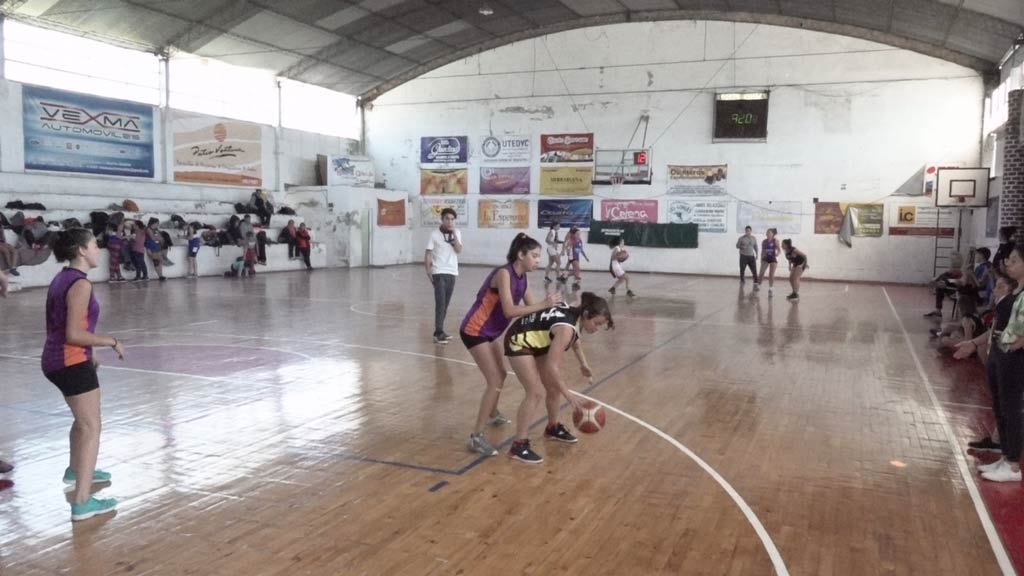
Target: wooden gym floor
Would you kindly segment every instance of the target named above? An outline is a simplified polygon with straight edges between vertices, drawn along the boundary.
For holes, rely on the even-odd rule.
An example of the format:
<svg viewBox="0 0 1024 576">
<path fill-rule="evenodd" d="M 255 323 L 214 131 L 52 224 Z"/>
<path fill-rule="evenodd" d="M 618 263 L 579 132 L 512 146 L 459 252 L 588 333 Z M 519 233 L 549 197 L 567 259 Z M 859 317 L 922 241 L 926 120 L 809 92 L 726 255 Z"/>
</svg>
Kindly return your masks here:
<svg viewBox="0 0 1024 576">
<path fill-rule="evenodd" d="M 398 574 L 907 574 L 950 575 L 1011 573 L 1021 545 L 1019 516 L 1021 485 L 981 486 L 961 445 L 992 427 L 980 364 L 944 361 L 929 347 L 924 318 L 931 299 L 924 288 L 808 282 L 797 305 L 786 301 L 787 281 L 780 279 L 773 299 L 729 278 L 635 274 L 636 299 L 614 298 L 616 330 L 583 336 L 595 375 L 593 386 L 584 381 L 570 356 L 563 370 L 574 388 L 610 406 L 607 429 L 570 447 L 542 441 L 539 426 L 531 434 L 546 462 L 532 467 L 501 457 L 480 458 L 465 449 L 483 380 L 461 342 L 432 345 L 432 293 L 419 265 L 388 268 L 264 274 L 254 278 L 95 286 L 103 308 L 100 331 L 114 331 L 128 346 L 124 364 L 101 351 L 104 422 L 99 464 L 115 478 L 101 493 L 120 498 L 119 512 L 72 525 L 60 478 L 68 458 L 69 410 L 38 368 L 44 325 L 44 290 L 25 290 L 0 303 L 0 458 L 14 462 L 13 487 L 0 492 L 0 574 L 200 574 L 205 575 Z M 464 267 L 446 324 L 453 336 L 487 269 Z M 523 391 L 510 375 L 499 407 L 513 416 Z M 611 278 L 595 272 L 584 277 L 584 287 L 604 295 Z M 513 426 L 490 430 L 495 445 L 509 441 Z M 530 285 L 540 295 L 542 275 L 534 273 Z"/>
</svg>

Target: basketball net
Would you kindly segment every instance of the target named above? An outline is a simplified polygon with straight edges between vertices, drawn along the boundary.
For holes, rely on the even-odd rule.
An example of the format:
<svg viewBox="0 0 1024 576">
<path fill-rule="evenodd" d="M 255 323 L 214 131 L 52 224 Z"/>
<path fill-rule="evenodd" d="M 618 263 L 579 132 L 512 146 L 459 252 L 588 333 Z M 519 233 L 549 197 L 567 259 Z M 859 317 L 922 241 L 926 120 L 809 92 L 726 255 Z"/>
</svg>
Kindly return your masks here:
<svg viewBox="0 0 1024 576">
<path fill-rule="evenodd" d="M 623 184 L 625 180 L 625 176 L 620 173 L 610 175 L 609 179 L 611 183 L 614 192 L 620 192 Z"/>
</svg>

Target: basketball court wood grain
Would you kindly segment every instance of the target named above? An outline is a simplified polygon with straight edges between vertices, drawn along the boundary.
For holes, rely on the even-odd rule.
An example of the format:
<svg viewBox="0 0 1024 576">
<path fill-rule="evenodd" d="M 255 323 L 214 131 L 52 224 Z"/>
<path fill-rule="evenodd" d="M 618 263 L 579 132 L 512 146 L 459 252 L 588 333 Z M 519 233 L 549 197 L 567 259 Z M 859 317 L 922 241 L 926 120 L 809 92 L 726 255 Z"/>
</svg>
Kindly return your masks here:
<svg viewBox="0 0 1024 576">
<path fill-rule="evenodd" d="M 539 427 L 531 434 L 546 462 L 532 467 L 500 457 L 482 459 L 464 449 L 483 381 L 462 344 L 432 345 L 432 297 L 420 267 L 262 275 L 252 279 L 95 287 L 103 306 L 102 329 L 117 331 L 130 348 L 123 366 L 103 352 L 104 428 L 99 465 L 115 474 L 105 493 L 122 499 L 117 515 L 71 525 L 59 479 L 67 460 L 68 412 L 56 390 L 38 372 L 45 292 L 31 289 L 0 303 L 0 372 L 2 377 L 0 457 L 15 461 L 14 488 L 0 493 L 0 565 L 4 576 L 28 574 L 768 574 L 780 569 L 748 516 L 706 469 L 651 429 L 662 431 L 714 469 L 745 503 L 778 553 L 782 571 L 794 574 L 999 574 L 1001 568 L 942 427 L 942 416 L 928 395 L 898 323 L 879 286 L 808 283 L 798 305 L 785 301 L 781 284 L 774 300 L 731 279 L 636 275 L 636 300 L 614 299 L 617 330 L 583 336 L 596 384 L 587 384 L 570 358 L 563 369 L 574 387 L 646 424 L 609 412 L 606 429 L 571 446 L 542 441 Z M 890 292 L 909 333 L 925 333 L 918 309 L 929 303 L 925 291 L 905 287 Z M 453 333 L 487 270 L 467 266 L 458 281 L 447 327 Z M 951 384 L 915 334 L 913 341 L 941 400 Z M 523 392 L 510 375 L 500 405 L 513 415 Z M 608 275 L 587 274 L 583 288 L 605 293 Z M 511 426 L 488 432 L 496 445 L 511 437 Z M 531 287 L 539 294 L 542 276 L 533 275 Z"/>
</svg>

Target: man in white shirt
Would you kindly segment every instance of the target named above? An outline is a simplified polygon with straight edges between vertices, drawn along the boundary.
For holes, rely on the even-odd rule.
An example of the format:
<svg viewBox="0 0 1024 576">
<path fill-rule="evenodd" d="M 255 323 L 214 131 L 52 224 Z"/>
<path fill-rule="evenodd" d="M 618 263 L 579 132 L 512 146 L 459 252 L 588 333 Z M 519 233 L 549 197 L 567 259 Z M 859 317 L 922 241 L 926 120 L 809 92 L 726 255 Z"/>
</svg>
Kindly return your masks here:
<svg viewBox="0 0 1024 576">
<path fill-rule="evenodd" d="M 444 208 L 441 213 L 441 226 L 432 232 L 426 247 L 424 264 L 427 276 L 434 287 L 435 303 L 435 327 L 433 338 L 434 344 L 447 344 L 452 338 L 444 332 L 444 322 L 458 272 L 458 254 L 462 252 L 461 233 L 455 228 L 456 212 L 450 208 Z"/>
</svg>

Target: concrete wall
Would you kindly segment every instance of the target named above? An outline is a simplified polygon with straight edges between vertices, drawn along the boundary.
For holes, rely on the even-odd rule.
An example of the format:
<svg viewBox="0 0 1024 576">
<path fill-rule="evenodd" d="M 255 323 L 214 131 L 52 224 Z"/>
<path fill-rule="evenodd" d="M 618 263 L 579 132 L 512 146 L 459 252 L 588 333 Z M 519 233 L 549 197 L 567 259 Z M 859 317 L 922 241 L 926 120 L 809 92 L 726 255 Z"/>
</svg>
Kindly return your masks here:
<svg viewBox="0 0 1024 576">
<path fill-rule="evenodd" d="M 699 250 L 632 250 L 630 270 L 723 274 L 735 274 L 736 211 L 739 201 L 765 205 L 781 200 L 801 202 L 802 233 L 792 238 L 811 258 L 810 276 L 863 280 L 922 281 L 932 274 L 934 239 L 925 237 L 856 238 L 852 249 L 842 246 L 833 235 L 813 235 L 814 200 L 849 202 L 883 201 L 890 206 L 928 201 L 888 197 L 898 190 L 920 189 L 920 174 L 926 162 L 980 163 L 983 80 L 972 70 L 919 54 L 851 38 L 792 29 L 723 22 L 680 21 L 624 24 L 571 31 L 506 46 L 450 65 L 408 83 L 377 99 L 366 116 L 367 150 L 389 187 L 418 195 L 420 136 L 467 135 L 473 152 L 484 134 L 524 134 L 533 137 L 532 190 L 539 190 L 539 136 L 544 133 L 594 132 L 597 148 L 625 148 L 642 113 L 651 116 L 646 145 L 653 145 L 654 179 L 652 186 L 627 186 L 617 195 L 608 187 L 595 187 L 595 216 L 599 216 L 600 198 L 657 198 L 665 222 L 667 164 L 728 164 L 730 201 L 727 234 L 700 233 Z M 767 143 L 717 144 L 711 141 L 714 92 L 766 88 L 772 90 Z M 470 228 L 465 233 L 464 263 L 499 263 L 514 232 L 475 229 L 480 158 L 470 157 Z M 428 228 L 411 228 L 414 260 L 419 258 Z M 594 249 L 592 269 L 607 269 L 607 250 Z M 531 226 L 536 226 L 536 195 L 532 196 Z"/>
</svg>

